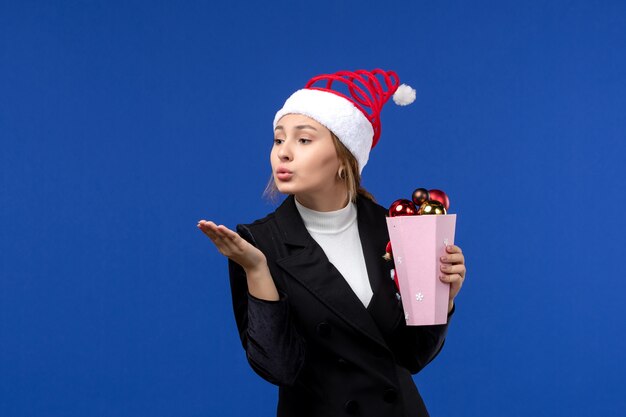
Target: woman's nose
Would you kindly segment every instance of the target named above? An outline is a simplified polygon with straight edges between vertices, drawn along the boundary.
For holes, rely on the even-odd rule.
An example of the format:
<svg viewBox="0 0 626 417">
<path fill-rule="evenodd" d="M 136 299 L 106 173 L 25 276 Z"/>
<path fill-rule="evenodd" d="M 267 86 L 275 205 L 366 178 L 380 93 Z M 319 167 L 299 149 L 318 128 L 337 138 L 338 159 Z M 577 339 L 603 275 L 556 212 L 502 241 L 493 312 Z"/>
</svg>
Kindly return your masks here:
<svg viewBox="0 0 626 417">
<path fill-rule="evenodd" d="M 290 149 L 290 145 L 287 145 L 287 141 L 284 141 L 280 148 L 278 152 L 278 155 L 281 160 L 287 160 L 291 159 L 292 155 L 292 153 Z"/>
</svg>

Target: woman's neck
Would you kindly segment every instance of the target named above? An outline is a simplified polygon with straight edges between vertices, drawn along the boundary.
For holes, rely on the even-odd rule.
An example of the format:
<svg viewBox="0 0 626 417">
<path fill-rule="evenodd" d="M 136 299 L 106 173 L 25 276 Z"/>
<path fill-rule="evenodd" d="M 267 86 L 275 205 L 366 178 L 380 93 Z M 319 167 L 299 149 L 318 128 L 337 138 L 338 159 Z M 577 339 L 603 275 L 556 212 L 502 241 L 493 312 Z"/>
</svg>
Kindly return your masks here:
<svg viewBox="0 0 626 417">
<path fill-rule="evenodd" d="M 346 207 L 349 201 L 348 200 L 347 190 L 343 187 L 338 187 L 332 192 L 326 192 L 322 195 L 302 194 L 296 194 L 295 197 L 299 203 L 309 209 L 321 212 L 326 212 L 339 210 Z"/>
</svg>

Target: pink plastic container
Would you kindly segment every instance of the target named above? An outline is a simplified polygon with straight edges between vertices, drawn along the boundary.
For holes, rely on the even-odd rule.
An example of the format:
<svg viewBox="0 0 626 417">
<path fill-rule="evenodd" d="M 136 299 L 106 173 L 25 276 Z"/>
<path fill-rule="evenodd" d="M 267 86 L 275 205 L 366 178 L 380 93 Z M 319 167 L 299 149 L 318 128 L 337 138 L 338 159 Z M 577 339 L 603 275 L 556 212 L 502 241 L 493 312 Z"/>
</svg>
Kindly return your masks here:
<svg viewBox="0 0 626 417">
<path fill-rule="evenodd" d="M 423 215 L 390 217 L 386 219 L 391 243 L 395 267 L 400 288 L 400 292 L 407 325 L 424 325 L 445 324 L 447 320 L 450 284 L 442 282 L 439 278 L 440 272 L 440 257 L 447 253 L 445 247 L 454 243 L 456 219 L 456 214 L 445 215 Z"/>
</svg>

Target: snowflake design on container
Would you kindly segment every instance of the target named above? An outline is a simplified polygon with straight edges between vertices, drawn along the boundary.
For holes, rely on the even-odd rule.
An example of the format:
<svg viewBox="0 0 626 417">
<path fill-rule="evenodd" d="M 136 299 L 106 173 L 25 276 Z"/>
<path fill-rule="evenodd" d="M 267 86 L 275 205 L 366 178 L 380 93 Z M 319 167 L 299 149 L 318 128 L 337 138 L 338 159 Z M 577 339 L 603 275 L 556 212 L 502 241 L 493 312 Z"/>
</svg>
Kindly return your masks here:
<svg viewBox="0 0 626 417">
<path fill-rule="evenodd" d="M 416 299 L 419 303 L 420 302 L 424 299 L 424 295 L 420 292 L 419 291 L 416 295 Z"/>
</svg>

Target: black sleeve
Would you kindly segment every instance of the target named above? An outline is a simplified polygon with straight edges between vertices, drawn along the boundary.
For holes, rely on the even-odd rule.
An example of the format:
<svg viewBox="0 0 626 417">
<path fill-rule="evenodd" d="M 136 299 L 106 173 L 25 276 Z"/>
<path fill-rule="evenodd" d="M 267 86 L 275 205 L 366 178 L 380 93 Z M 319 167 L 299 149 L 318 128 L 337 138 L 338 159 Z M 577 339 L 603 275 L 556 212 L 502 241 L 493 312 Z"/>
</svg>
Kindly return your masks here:
<svg viewBox="0 0 626 417">
<path fill-rule="evenodd" d="M 304 340 L 297 332 L 292 322 L 289 309 L 288 296 L 279 291 L 280 299 L 276 301 L 261 300 L 248 293 L 246 273 L 240 265 L 229 259 L 228 264 L 233 306 L 235 318 L 242 344 L 246 352 L 247 360 L 254 371 L 267 381 L 276 385 L 293 385 L 304 362 L 305 345 Z M 248 228 L 242 225 L 237 225 L 237 232 L 250 243 L 257 246 L 255 241 Z"/>
<path fill-rule="evenodd" d="M 409 370 L 412 374 L 416 374 L 433 360 L 439 353 L 443 347 L 450 322 L 451 317 L 457 308 L 455 302 L 452 309 L 448 314 L 448 320 L 446 324 L 425 326 L 408 326 L 402 322 L 401 326 L 394 340 L 394 349 L 398 362 Z"/>
</svg>

